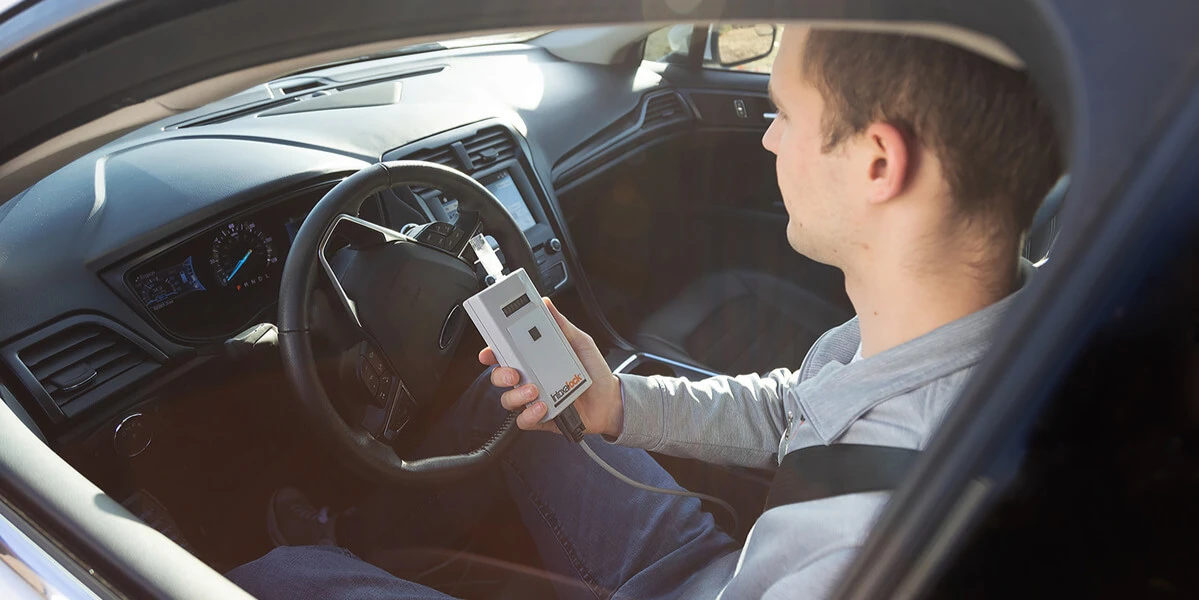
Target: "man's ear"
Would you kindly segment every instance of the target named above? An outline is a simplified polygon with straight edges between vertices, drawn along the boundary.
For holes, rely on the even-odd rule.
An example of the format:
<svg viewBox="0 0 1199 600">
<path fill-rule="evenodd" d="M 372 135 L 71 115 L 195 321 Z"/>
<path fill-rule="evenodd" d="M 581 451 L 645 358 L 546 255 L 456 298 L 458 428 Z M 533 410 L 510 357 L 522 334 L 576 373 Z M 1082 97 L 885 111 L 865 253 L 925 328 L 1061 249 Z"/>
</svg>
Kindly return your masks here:
<svg viewBox="0 0 1199 600">
<path fill-rule="evenodd" d="M 867 169 L 868 181 L 868 189 L 867 200 L 873 203 L 881 203 L 889 201 L 902 193 L 908 182 L 910 163 L 910 150 L 908 140 L 897 127 L 884 123 L 874 123 L 867 128 L 865 132 L 869 162 Z"/>
</svg>

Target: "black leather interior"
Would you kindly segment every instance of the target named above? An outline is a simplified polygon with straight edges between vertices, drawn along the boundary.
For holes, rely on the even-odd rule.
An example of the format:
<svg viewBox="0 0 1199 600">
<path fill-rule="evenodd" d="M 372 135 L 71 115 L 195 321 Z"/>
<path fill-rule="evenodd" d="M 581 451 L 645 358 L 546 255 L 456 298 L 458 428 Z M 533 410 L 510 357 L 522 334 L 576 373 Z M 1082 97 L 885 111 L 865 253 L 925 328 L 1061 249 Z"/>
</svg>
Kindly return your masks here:
<svg viewBox="0 0 1199 600">
<path fill-rule="evenodd" d="M 643 322 L 635 338 L 640 350 L 698 366 L 720 373 L 763 373 L 778 367 L 798 368 L 810 347 L 822 333 L 850 319 L 854 315 L 799 285 L 768 274 L 745 270 L 729 270 L 706 275 L 693 283 Z M 1068 174 L 1050 191 L 1037 213 L 1023 249 L 1024 256 L 1034 263 L 1047 258 L 1059 230 L 1057 215 L 1069 185 Z"/>
<path fill-rule="evenodd" d="M 731 373 L 764 372 L 777 367 L 797 368 L 809 348 L 824 331 L 851 318 L 851 313 L 828 302 L 797 285 L 768 274 L 744 270 L 730 270 L 707 275 L 688 286 L 673 300 L 645 320 L 635 340 L 641 350 L 706 368 L 713 371 Z"/>
</svg>

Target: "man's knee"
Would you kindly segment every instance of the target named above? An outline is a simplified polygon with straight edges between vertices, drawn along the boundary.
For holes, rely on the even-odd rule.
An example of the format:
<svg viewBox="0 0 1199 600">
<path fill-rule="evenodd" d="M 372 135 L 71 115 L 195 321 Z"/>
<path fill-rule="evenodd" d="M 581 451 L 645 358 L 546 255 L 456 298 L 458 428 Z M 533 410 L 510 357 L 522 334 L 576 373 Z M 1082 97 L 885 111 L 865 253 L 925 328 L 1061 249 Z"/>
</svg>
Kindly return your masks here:
<svg viewBox="0 0 1199 600">
<path fill-rule="evenodd" d="M 226 577 L 252 595 L 262 600 L 306 598 L 330 599 L 371 597 L 406 598 L 414 600 L 449 600 L 448 596 L 424 586 L 397 578 L 380 568 L 362 561 L 347 550 L 332 546 L 303 546 L 299 547 L 278 547 L 259 559 L 230 571 Z"/>
<path fill-rule="evenodd" d="M 226 574 L 227 578 L 255 597 L 262 599 L 300 597 L 296 594 L 327 584 L 330 572 L 350 572 L 369 566 L 344 549 L 332 546 L 284 546 L 276 548 L 258 559 L 234 569 Z"/>
</svg>

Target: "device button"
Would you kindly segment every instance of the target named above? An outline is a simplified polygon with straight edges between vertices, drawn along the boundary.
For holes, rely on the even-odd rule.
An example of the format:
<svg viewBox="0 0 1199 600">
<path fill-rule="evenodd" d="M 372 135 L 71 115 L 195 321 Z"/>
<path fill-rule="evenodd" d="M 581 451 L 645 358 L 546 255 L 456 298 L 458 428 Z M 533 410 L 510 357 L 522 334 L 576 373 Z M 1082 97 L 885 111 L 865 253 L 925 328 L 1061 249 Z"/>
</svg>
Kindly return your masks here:
<svg viewBox="0 0 1199 600">
<path fill-rule="evenodd" d="M 454 229 L 451 224 L 444 222 L 435 222 L 430 225 L 429 229 L 433 232 L 442 236 L 449 235 Z"/>
<path fill-rule="evenodd" d="M 452 250 L 461 241 L 465 234 L 462 230 L 455 229 L 453 232 L 448 235 L 447 239 L 447 243 L 446 250 Z"/>
<path fill-rule="evenodd" d="M 550 252 L 555 253 L 560 252 L 562 248 L 562 244 L 558 238 L 553 238 L 548 242 L 548 247 Z"/>
</svg>

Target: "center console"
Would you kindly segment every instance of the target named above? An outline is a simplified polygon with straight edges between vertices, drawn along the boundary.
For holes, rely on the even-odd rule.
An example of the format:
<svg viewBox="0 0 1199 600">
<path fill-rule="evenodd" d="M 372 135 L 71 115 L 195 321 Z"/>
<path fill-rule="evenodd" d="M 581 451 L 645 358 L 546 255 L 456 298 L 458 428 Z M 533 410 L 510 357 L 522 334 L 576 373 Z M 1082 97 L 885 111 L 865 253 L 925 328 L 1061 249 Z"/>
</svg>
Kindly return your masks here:
<svg viewBox="0 0 1199 600">
<path fill-rule="evenodd" d="M 497 122 L 486 122 L 457 129 L 412 143 L 384 154 L 382 160 L 419 160 L 438 163 L 468 174 L 489 190 L 505 207 L 526 236 L 533 251 L 546 289 L 541 290 L 547 295 L 564 288 L 570 279 L 569 267 L 562 252 L 562 245 L 544 208 L 545 193 L 523 148 L 520 136 L 507 125 Z M 441 190 L 413 186 L 396 188 L 391 191 L 412 206 L 418 207 L 430 221 L 456 222 L 458 214 L 458 199 L 448 196 Z"/>
</svg>

